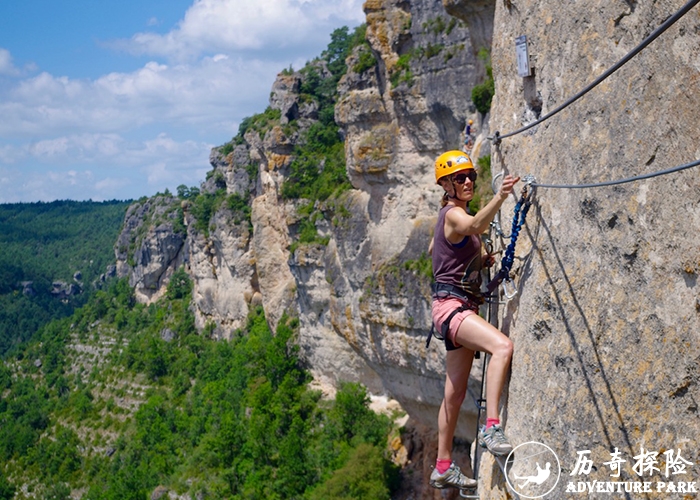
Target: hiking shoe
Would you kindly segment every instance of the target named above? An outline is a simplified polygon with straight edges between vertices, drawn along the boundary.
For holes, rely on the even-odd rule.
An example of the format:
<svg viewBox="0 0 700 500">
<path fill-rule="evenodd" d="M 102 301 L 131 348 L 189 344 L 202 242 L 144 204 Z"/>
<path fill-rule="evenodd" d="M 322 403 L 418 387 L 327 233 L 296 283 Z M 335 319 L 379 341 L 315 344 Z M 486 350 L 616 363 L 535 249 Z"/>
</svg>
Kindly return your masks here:
<svg viewBox="0 0 700 500">
<path fill-rule="evenodd" d="M 477 481 L 462 474 L 459 467 L 453 462 L 452 462 L 448 470 L 443 474 L 439 474 L 438 469 L 433 470 L 430 477 L 430 485 L 435 488 L 441 489 L 451 487 L 461 489 L 472 489 L 477 487 Z"/>
<path fill-rule="evenodd" d="M 486 429 L 482 427 L 481 431 L 479 432 L 478 439 L 480 445 L 496 456 L 503 456 L 509 454 L 513 449 L 500 425 L 496 424 Z"/>
</svg>

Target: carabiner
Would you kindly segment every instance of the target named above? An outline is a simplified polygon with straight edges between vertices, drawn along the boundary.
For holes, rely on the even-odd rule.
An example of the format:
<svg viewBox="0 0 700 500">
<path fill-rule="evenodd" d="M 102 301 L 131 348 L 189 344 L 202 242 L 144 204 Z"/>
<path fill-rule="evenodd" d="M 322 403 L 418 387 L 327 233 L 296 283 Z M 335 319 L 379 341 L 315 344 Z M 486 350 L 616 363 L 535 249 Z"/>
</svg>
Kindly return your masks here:
<svg viewBox="0 0 700 500">
<path fill-rule="evenodd" d="M 496 189 L 496 180 L 504 175 L 504 173 L 502 170 L 501 172 L 492 177 L 492 181 L 491 185 L 493 193 L 496 194 L 498 191 L 498 189 Z"/>
<path fill-rule="evenodd" d="M 510 300 L 516 296 L 518 292 L 517 288 L 515 284 L 514 280 L 510 279 L 510 277 L 505 278 L 502 283 L 503 287 L 504 296 L 505 296 L 507 300 Z M 507 283 L 510 283 L 508 282 L 512 283 L 512 293 L 508 293 Z"/>
<path fill-rule="evenodd" d="M 500 223 L 500 212 L 497 212 L 490 224 L 493 228 L 495 232 L 496 235 L 502 238 L 506 239 L 510 238 L 510 235 L 506 235 L 504 232 Z"/>
<path fill-rule="evenodd" d="M 493 250 L 493 242 L 490 238 L 486 238 L 484 242 L 484 245 L 488 254 L 490 255 L 494 253 Z"/>
<path fill-rule="evenodd" d="M 522 179 L 527 186 L 532 186 L 532 184 L 536 184 L 536 178 L 534 175 L 530 174 L 525 174 Z"/>
</svg>

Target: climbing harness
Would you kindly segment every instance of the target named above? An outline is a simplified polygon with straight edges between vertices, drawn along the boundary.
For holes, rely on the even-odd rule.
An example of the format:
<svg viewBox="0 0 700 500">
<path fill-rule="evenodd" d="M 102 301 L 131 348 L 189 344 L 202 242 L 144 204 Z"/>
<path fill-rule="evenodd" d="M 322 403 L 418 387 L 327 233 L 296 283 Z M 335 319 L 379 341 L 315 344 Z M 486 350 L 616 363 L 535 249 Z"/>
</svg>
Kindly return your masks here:
<svg viewBox="0 0 700 500">
<path fill-rule="evenodd" d="M 503 283 L 504 294 L 507 299 L 511 299 L 518 293 L 510 274 L 515 258 L 515 250 L 518 237 L 523 225 L 524 224 L 534 196 L 534 185 L 536 180 L 534 176 L 529 174 L 523 177 L 525 184 L 522 190 L 520 199 L 515 205 L 509 244 L 501 261 L 501 266 L 500 270 L 488 284 L 486 288 L 487 295 L 491 295 L 498 286 Z M 507 291 L 509 283 L 512 287 L 512 292 Z"/>
<path fill-rule="evenodd" d="M 458 287 L 449 284 L 436 282 L 431 285 L 432 295 L 433 299 L 443 299 L 451 297 L 459 299 L 463 304 L 451 312 L 449 316 L 442 323 L 439 335 L 435 330 L 434 324 L 431 323 L 431 329 L 426 342 L 426 349 L 429 347 L 431 339 L 434 335 L 439 340 L 445 341 L 448 337 L 450 323 L 457 314 L 466 310 L 471 310 L 478 309 L 479 302 Z"/>
</svg>

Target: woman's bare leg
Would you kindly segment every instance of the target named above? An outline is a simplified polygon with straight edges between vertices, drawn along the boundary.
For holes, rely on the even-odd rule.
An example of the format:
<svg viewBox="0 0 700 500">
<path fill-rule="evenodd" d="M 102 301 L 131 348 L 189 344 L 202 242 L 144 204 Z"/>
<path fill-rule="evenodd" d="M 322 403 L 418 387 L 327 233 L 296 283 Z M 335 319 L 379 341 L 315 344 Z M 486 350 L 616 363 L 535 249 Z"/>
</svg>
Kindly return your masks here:
<svg viewBox="0 0 700 500">
<path fill-rule="evenodd" d="M 475 313 L 466 317 L 462 322 L 457 332 L 456 339 L 459 344 L 473 351 L 483 351 L 491 354 L 486 376 L 486 396 L 487 418 L 498 419 L 498 412 L 500 398 L 505 382 L 512 357 L 513 349 L 513 344 L 511 340 L 496 328 Z"/>
<path fill-rule="evenodd" d="M 446 358 L 446 377 L 444 398 L 440 408 L 438 421 L 439 429 L 437 459 L 451 459 L 453 439 L 461 406 L 465 397 L 474 354 L 472 350 L 465 348 L 447 351 Z"/>
</svg>

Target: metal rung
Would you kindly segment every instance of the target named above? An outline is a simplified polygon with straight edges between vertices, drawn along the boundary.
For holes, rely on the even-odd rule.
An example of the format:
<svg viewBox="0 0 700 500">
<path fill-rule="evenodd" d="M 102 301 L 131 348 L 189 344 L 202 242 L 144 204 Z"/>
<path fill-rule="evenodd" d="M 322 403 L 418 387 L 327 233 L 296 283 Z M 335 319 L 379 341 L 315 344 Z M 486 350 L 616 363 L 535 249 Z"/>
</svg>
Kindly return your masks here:
<svg viewBox="0 0 700 500">
<path fill-rule="evenodd" d="M 477 494 L 478 495 L 468 494 L 464 494 L 464 491 L 466 490 L 459 490 L 460 497 L 465 498 L 475 499 L 479 499 L 481 497 Z"/>
</svg>

